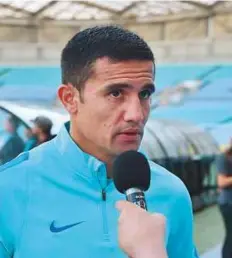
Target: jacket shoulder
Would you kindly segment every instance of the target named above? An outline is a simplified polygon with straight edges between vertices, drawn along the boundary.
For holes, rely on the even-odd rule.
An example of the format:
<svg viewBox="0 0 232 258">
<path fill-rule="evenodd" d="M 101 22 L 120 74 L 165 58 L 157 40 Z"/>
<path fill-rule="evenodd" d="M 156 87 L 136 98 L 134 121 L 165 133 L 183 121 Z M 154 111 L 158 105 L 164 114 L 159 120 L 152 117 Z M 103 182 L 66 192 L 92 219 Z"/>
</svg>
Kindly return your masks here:
<svg viewBox="0 0 232 258">
<path fill-rule="evenodd" d="M 24 152 L 24 153 L 19 154 L 17 157 L 10 161 L 0 166 L 0 173 L 5 171 L 6 170 L 13 168 L 18 165 L 19 165 L 24 162 L 28 160 L 29 158 L 29 154 L 28 152 Z"/>
<path fill-rule="evenodd" d="M 189 199 L 189 193 L 185 185 L 181 179 L 171 172 L 169 171 L 165 168 L 152 161 L 149 161 L 149 163 L 151 171 L 151 183 L 155 184 L 154 185 L 158 183 L 160 187 L 164 190 L 166 190 L 171 194 L 172 194 L 177 197 L 177 196 L 181 197 L 181 196 L 186 198 Z"/>
</svg>

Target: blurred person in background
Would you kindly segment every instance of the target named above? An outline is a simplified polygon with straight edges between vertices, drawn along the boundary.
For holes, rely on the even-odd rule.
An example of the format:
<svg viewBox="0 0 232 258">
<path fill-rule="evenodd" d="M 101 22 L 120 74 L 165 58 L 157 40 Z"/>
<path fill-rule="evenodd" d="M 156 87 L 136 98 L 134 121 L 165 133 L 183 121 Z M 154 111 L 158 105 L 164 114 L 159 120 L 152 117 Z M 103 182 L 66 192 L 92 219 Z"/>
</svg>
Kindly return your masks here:
<svg viewBox="0 0 232 258">
<path fill-rule="evenodd" d="M 69 114 L 71 120 L 64 124 L 57 136 L 53 139 L 28 152 L 24 152 L 20 157 L 2 167 L 0 175 L 0 257 L 35 258 L 93 257 L 98 258 L 122 258 L 127 257 L 118 244 L 118 222 L 119 212 L 115 207 L 115 203 L 125 197 L 115 188 L 112 178 L 112 168 L 113 162 L 118 155 L 129 150 L 138 150 L 142 139 L 145 125 L 148 119 L 151 106 L 151 97 L 155 90 L 154 82 L 155 76 L 155 62 L 153 54 L 147 43 L 136 34 L 117 26 L 97 26 L 80 31 L 70 39 L 62 51 L 61 60 L 62 82 L 58 90 L 60 100 Z M 151 178 L 151 185 L 147 194 L 148 212 L 160 214 L 166 217 L 167 225 L 165 244 L 169 258 L 198 258 L 193 239 L 193 218 L 191 198 L 183 182 L 173 174 L 150 160 Z"/>
<path fill-rule="evenodd" d="M 223 244 L 222 253 L 222 258 L 231 258 L 232 256 L 232 140 L 231 140 L 229 148 L 223 153 L 219 156 L 217 157 L 216 161 L 217 175 L 217 179 L 219 190 L 219 196 L 218 201 L 221 214 L 223 219 L 225 230 L 225 239 Z"/>
<path fill-rule="evenodd" d="M 37 146 L 37 138 L 33 133 L 32 128 L 26 128 L 25 131 L 25 135 L 27 140 L 26 141 L 24 151 L 28 151 L 32 149 Z"/>
<path fill-rule="evenodd" d="M 37 146 L 48 141 L 49 141 L 54 138 L 54 135 L 52 135 L 52 128 L 53 124 L 51 120 L 48 117 L 44 116 L 39 116 L 32 120 L 32 123 L 35 125 L 32 127 L 32 131 L 33 137 L 35 137 L 37 140 Z"/>
<path fill-rule="evenodd" d="M 0 165 L 4 164 L 15 158 L 17 156 L 24 150 L 24 143 L 20 136 L 19 136 L 17 131 L 20 124 L 20 121 L 14 116 L 9 116 L 5 122 L 5 129 L 6 133 L 5 142 L 2 146 L 0 150 Z"/>
<path fill-rule="evenodd" d="M 26 142 L 25 146 L 24 151 L 28 151 L 39 145 L 48 141 L 49 141 L 55 137 L 56 136 L 52 135 L 52 128 L 53 124 L 51 120 L 48 117 L 44 116 L 39 116 L 34 119 L 34 120 L 30 121 L 33 123 L 33 127 L 28 129 L 27 128 L 25 133 L 28 140 Z"/>
</svg>

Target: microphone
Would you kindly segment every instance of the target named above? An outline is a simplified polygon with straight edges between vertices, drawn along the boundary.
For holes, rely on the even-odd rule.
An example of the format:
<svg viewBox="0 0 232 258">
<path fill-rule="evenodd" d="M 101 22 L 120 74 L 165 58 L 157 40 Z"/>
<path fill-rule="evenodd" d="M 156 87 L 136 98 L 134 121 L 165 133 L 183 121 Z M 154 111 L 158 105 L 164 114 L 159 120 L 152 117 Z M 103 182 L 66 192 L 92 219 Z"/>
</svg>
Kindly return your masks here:
<svg viewBox="0 0 232 258">
<path fill-rule="evenodd" d="M 144 155 L 136 151 L 131 150 L 121 153 L 115 160 L 113 164 L 112 172 L 113 176 L 113 180 L 116 188 L 119 192 L 126 195 L 126 200 L 133 203 L 146 210 L 147 210 L 147 205 L 146 203 L 144 191 L 148 190 L 150 186 L 150 167 L 148 161 Z"/>
</svg>

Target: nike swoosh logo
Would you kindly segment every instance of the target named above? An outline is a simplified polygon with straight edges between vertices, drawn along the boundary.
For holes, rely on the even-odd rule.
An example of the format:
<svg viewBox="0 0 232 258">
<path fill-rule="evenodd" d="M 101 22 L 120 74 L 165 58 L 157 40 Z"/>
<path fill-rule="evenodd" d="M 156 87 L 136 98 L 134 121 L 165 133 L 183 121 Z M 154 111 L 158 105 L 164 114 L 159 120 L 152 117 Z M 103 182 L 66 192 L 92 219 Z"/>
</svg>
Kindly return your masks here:
<svg viewBox="0 0 232 258">
<path fill-rule="evenodd" d="M 55 226 L 55 221 L 52 221 L 51 225 L 50 226 L 50 231 L 54 233 L 58 233 L 66 230 L 72 227 L 76 226 L 85 222 L 86 221 L 82 221 L 75 223 L 71 224 L 60 227 Z"/>
</svg>

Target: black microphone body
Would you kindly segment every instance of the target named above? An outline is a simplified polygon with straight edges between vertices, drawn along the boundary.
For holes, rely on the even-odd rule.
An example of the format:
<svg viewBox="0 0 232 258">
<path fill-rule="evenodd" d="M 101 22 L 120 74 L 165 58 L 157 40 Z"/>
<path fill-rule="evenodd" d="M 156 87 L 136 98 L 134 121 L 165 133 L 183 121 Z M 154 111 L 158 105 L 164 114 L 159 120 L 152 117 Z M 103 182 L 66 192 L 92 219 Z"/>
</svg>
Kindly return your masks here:
<svg viewBox="0 0 232 258">
<path fill-rule="evenodd" d="M 126 195 L 126 200 L 137 205 L 143 209 L 147 210 L 147 205 L 146 203 L 144 191 L 148 190 L 150 183 L 150 167 L 148 161 L 144 155 L 136 151 L 126 151 L 118 156 L 114 162 L 113 167 L 113 175 L 114 183 L 118 191 Z"/>
</svg>

